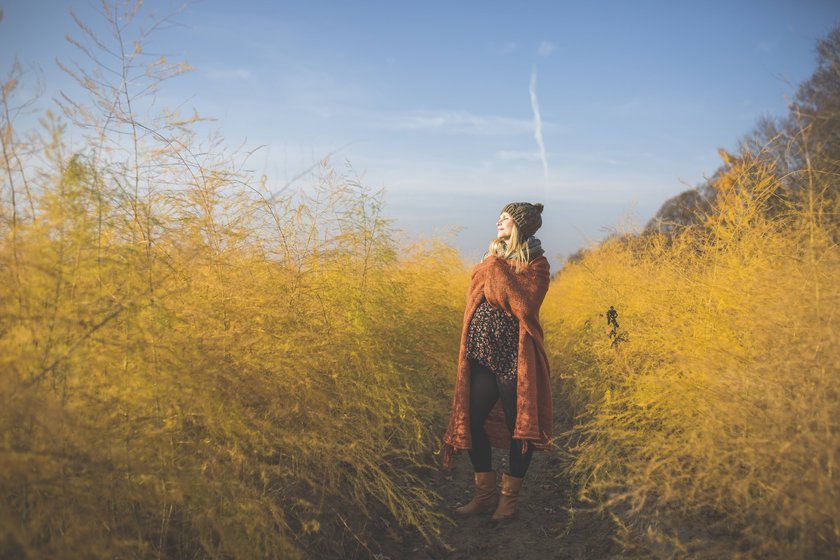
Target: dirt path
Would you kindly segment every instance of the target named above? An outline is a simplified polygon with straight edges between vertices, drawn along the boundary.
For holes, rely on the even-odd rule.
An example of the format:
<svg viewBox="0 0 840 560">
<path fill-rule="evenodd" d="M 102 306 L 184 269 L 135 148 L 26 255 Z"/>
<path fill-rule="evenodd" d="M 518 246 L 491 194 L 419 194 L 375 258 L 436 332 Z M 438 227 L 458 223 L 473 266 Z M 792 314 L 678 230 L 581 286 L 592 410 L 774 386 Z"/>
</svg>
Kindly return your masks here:
<svg viewBox="0 0 840 560">
<path fill-rule="evenodd" d="M 523 486 L 516 517 L 498 526 L 490 520 L 491 513 L 464 519 L 455 519 L 451 509 L 469 501 L 473 493 L 473 472 L 468 455 L 464 452 L 455 457 L 455 469 L 446 473 L 436 472 L 429 481 L 441 496 L 440 508 L 453 518 L 454 523 L 445 525 L 443 537 L 448 546 L 428 546 L 418 535 L 405 533 L 401 535 L 393 534 L 383 542 L 379 560 L 413 560 L 512 559 L 616 559 L 621 557 L 621 548 L 611 540 L 612 530 L 610 520 L 591 512 L 576 510 L 584 506 L 575 502 L 567 481 L 560 474 L 559 459 L 547 453 L 535 453 Z M 499 474 L 506 470 L 506 453 L 494 449 L 494 465 Z"/>
</svg>

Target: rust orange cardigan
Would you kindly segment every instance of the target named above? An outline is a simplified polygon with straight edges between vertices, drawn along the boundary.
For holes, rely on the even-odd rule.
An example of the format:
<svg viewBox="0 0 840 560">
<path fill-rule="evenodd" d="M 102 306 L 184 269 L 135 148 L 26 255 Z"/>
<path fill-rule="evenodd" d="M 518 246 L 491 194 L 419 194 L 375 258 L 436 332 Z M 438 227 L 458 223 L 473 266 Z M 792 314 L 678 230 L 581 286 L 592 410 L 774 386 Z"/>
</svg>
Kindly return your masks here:
<svg viewBox="0 0 840 560">
<path fill-rule="evenodd" d="M 471 447 L 469 408 L 470 396 L 470 369 L 466 354 L 466 336 L 470 321 L 483 295 L 492 306 L 503 310 L 519 319 L 519 333 L 517 375 L 517 415 L 513 438 L 523 441 L 523 446 L 530 444 L 541 450 L 547 449 L 552 432 L 552 406 L 549 365 L 544 346 L 544 336 L 539 320 L 539 311 L 550 284 L 549 263 L 545 256 L 540 256 L 529 263 L 520 274 L 515 272 L 514 261 L 491 255 L 473 268 L 462 329 L 455 388 L 448 427 L 443 437 L 443 469 L 451 468 L 452 454 Z M 491 446 L 502 449 L 509 449 L 511 435 L 504 420 L 502 404 L 500 399 L 495 404 L 484 425 Z"/>
</svg>

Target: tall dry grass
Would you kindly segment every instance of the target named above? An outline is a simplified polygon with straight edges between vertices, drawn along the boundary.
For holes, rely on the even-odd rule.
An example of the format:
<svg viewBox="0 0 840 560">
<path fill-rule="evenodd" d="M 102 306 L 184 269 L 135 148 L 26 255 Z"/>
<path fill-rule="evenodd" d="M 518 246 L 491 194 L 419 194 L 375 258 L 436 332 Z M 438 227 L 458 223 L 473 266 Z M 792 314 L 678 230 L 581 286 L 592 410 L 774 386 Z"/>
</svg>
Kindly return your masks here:
<svg viewBox="0 0 840 560">
<path fill-rule="evenodd" d="M 37 217 L 0 243 L 0 281 L 5 287 L 0 303 L 1 430 L 2 552 L 19 557 L 295 557 L 305 555 L 369 556 L 377 551 L 373 538 L 389 524 L 410 526 L 434 540 L 444 517 L 432 508 L 433 494 L 417 477 L 430 466 L 443 413 L 439 392 L 448 385 L 444 358 L 453 359 L 465 278 L 457 252 L 444 246 L 411 246 L 402 254 L 376 207 L 382 202 L 357 184 L 325 168 L 314 192 L 282 211 L 279 230 L 263 229 L 261 204 L 233 192 L 172 192 L 157 200 L 153 240 L 141 241 L 129 208 L 77 157 L 37 195 Z M 197 199 L 224 207 L 223 214 L 205 215 Z"/>
<path fill-rule="evenodd" d="M 745 557 L 800 558 L 835 557 L 840 549 L 840 380 L 837 313 L 840 270 L 840 257 L 827 214 L 837 209 L 836 188 L 829 177 L 782 212 L 765 211 L 780 184 L 772 165 L 746 155 L 731 163 L 714 185 L 717 192 L 715 207 L 703 223 L 670 236 L 655 234 L 617 236 L 586 253 L 582 261 L 564 267 L 542 312 L 552 339 L 553 360 L 575 416 L 575 427 L 565 435 L 572 458 L 567 471 L 577 482 L 582 496 L 612 511 L 628 546 L 641 542 L 658 557 Z M 619 328 L 613 337 L 604 314 L 612 304 L 618 312 Z"/>
<path fill-rule="evenodd" d="M 400 525 L 433 542 L 445 517 L 432 507 L 434 494 L 419 478 L 432 466 L 449 386 L 468 275 L 456 251 L 437 241 L 401 244 L 383 212 L 382 192 L 371 192 L 349 168 L 341 171 L 322 161 L 300 186 L 270 190 L 268 180 L 242 170 L 247 158 L 228 153 L 217 139 L 198 140 L 199 117 L 183 118 L 171 111 L 151 112 L 159 85 L 189 68 L 157 57 L 145 63 L 142 38 L 131 40 L 142 5 L 102 5 L 110 36 L 98 37 L 83 21 L 77 44 L 105 58 L 123 52 L 116 76 L 95 65 L 72 64 L 74 77 L 85 87 L 83 98 L 62 97 L 63 120 L 48 114 L 39 133 L 21 135 L 13 118 L 29 101 L 20 99 L 22 74 L 17 66 L 3 85 L 0 248 L 0 556 L 20 558 L 271 558 L 375 556 L 381 538 L 398 538 Z M 83 133 L 67 140 L 67 123 Z"/>
</svg>

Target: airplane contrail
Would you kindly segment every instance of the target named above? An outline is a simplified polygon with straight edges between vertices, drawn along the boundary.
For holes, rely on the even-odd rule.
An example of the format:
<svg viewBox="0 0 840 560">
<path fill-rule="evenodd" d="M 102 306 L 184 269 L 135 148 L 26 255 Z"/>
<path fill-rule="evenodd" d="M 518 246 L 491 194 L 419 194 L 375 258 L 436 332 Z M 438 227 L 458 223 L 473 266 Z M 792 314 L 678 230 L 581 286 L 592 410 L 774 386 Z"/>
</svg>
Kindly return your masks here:
<svg viewBox="0 0 840 560">
<path fill-rule="evenodd" d="M 543 166 L 544 176 L 547 180 L 548 176 L 548 167 L 544 143 L 542 135 L 542 125 L 536 92 L 536 66 L 534 65 L 532 72 L 529 91 L 532 109 L 534 114 L 535 128 L 534 136 L 538 146 L 540 158 Z"/>
</svg>

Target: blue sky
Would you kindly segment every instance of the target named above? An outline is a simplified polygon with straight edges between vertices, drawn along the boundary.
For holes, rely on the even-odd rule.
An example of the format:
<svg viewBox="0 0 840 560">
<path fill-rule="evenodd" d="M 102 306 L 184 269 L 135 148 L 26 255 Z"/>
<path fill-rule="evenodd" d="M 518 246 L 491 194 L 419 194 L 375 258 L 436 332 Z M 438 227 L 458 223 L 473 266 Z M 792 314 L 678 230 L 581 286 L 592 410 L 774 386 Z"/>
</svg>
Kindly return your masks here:
<svg viewBox="0 0 840 560">
<path fill-rule="evenodd" d="M 511 201 L 539 201 L 546 204 L 540 236 L 555 269 L 560 259 L 626 223 L 642 226 L 666 199 L 700 182 L 718 167 L 718 147 L 733 149 L 761 115 L 783 115 L 798 83 L 808 78 L 815 66 L 814 43 L 840 21 L 840 1 L 624 2 L 274 2 L 205 0 L 194 3 L 175 20 L 180 24 L 156 34 L 147 49 L 187 61 L 197 70 L 168 82 L 160 100 L 211 116 L 230 145 L 264 146 L 250 164 L 280 186 L 330 152 L 339 169 L 347 159 L 371 187 L 385 187 L 385 212 L 409 238 L 454 232 L 447 238 L 471 260 L 478 259 L 495 233 L 495 221 L 502 206 Z M 42 72 L 46 90 L 40 104 L 45 110 L 58 89 L 71 87 L 53 61 L 77 59 L 63 37 L 77 33 L 64 1 L 0 1 L 0 68 L 5 74 L 14 56 Z M 73 2 L 74 9 L 89 23 L 96 2 Z M 146 8 L 163 14 L 178 4 L 174 2 L 146 1 Z M 535 136 L 536 118 L 531 85 L 541 121 L 542 150 Z"/>
</svg>

